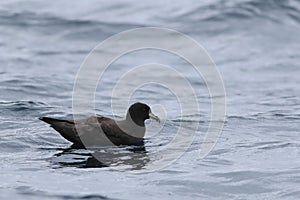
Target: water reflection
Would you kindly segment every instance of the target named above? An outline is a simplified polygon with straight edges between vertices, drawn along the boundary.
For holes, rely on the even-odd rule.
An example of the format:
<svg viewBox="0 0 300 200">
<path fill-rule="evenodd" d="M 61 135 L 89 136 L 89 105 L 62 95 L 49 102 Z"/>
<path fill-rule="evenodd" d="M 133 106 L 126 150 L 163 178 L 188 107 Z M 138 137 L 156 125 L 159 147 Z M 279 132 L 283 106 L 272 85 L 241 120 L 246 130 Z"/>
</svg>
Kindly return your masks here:
<svg viewBox="0 0 300 200">
<path fill-rule="evenodd" d="M 140 146 L 132 146 L 110 147 L 104 147 L 91 150 L 87 150 L 78 146 L 71 145 L 70 147 L 62 149 L 59 153 L 55 154 L 53 159 L 54 163 L 60 166 L 65 167 L 90 168 L 98 168 L 111 167 L 112 169 L 125 170 L 136 170 L 143 169 L 146 164 L 150 161 L 146 149 L 144 145 Z"/>
</svg>

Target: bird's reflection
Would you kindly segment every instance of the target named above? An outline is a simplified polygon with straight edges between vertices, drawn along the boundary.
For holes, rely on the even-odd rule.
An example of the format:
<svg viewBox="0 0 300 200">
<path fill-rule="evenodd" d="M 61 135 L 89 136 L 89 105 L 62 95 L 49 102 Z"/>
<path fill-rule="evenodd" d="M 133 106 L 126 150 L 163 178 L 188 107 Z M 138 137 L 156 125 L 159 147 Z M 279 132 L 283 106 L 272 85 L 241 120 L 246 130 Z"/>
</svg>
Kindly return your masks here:
<svg viewBox="0 0 300 200">
<path fill-rule="evenodd" d="M 86 149 L 83 147 L 73 145 L 64 149 L 60 149 L 61 152 L 54 155 L 54 163 L 58 164 L 61 166 L 66 167 L 89 168 L 120 167 L 124 170 L 137 170 L 141 169 L 149 162 L 149 158 L 148 158 L 146 149 L 144 145 L 138 146 L 132 146 L 110 147 L 106 147 L 90 149 Z"/>
</svg>

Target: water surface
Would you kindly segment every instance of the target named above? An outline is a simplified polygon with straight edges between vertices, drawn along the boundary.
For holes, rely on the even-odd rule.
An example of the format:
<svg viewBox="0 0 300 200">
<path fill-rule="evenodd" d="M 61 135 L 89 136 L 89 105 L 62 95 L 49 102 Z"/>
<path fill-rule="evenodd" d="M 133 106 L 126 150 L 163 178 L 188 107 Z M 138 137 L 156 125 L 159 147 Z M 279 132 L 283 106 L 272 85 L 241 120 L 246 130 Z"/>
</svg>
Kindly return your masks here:
<svg viewBox="0 0 300 200">
<path fill-rule="evenodd" d="M 103 1 L 67 1 L 51 2 L 14 0 L 0 3 L 0 128 L 1 172 L 0 195 L 2 199 L 164 199 L 298 199 L 300 195 L 300 142 L 299 138 L 300 106 L 300 70 L 299 66 L 300 58 L 300 4 L 298 0 L 282 1 L 277 0 L 209 1 L 192 1 L 188 3 L 181 1 L 144 2 L 122 1 L 107 2 Z M 152 104 L 162 104 L 168 112 L 166 124 L 158 136 L 145 138 L 147 151 L 156 151 L 172 139 L 180 123 L 187 128 L 193 123 L 199 123 L 200 127 L 197 133 L 195 141 L 181 158 L 167 168 L 153 173 L 135 174 L 113 170 L 109 167 L 103 167 L 89 156 L 89 152 L 82 150 L 69 150 L 70 144 L 63 139 L 45 124 L 37 119 L 41 116 L 64 117 L 72 118 L 72 95 L 73 85 L 78 69 L 86 55 L 100 42 L 111 35 L 127 29 L 154 26 L 176 29 L 192 37 L 205 47 L 216 64 L 223 78 L 226 90 L 227 106 L 226 125 L 214 149 L 204 160 L 197 160 L 197 153 L 209 121 L 210 100 L 203 80 L 189 72 L 190 68 L 186 63 L 171 55 L 153 51 L 137 52 L 121 59 L 112 65 L 111 77 L 98 89 L 97 104 L 97 112 L 111 117 L 109 92 L 115 79 L 123 69 L 152 61 L 170 65 L 180 69 L 186 69 L 189 78 L 199 90 L 198 98 L 201 103 L 200 121 L 194 122 L 194 115 L 180 117 L 178 106 L 171 93 L 158 86 L 146 87 L 135 94 L 132 98 Z M 143 158 L 135 167 L 142 167 Z M 152 130 L 160 125 L 151 124 Z M 120 152 L 128 150 L 120 147 Z"/>
</svg>

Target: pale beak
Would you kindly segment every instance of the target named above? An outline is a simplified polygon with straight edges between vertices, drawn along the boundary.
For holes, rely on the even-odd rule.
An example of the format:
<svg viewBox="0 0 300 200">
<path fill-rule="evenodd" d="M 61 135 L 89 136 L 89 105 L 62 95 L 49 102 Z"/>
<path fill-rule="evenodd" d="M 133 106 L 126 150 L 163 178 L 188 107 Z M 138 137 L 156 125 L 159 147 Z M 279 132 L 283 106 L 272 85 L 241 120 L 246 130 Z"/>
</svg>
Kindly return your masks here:
<svg viewBox="0 0 300 200">
<path fill-rule="evenodd" d="M 160 120 L 158 116 L 154 115 L 151 111 L 150 109 L 149 114 L 149 118 L 153 119 L 159 123 L 160 123 Z"/>
</svg>

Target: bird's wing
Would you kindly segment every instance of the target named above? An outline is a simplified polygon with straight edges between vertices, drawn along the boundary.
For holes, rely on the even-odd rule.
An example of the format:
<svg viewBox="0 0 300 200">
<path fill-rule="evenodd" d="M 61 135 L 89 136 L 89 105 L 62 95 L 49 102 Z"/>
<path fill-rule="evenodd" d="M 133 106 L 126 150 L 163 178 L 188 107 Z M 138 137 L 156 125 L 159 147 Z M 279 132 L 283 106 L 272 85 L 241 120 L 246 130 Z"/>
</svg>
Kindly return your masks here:
<svg viewBox="0 0 300 200">
<path fill-rule="evenodd" d="M 109 119 L 102 121 L 101 126 L 102 129 L 105 134 L 113 144 L 118 145 L 140 145 L 143 143 L 143 139 L 141 138 L 137 138 L 127 134 L 122 130 L 120 128 L 117 124 L 115 120 Z"/>
</svg>

